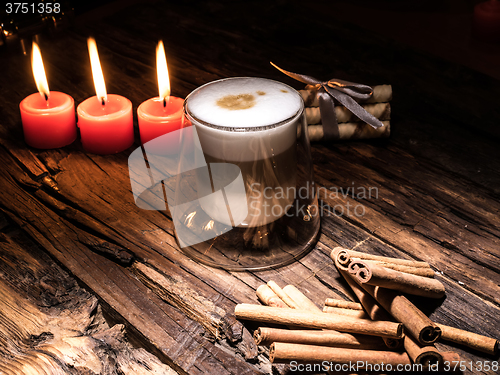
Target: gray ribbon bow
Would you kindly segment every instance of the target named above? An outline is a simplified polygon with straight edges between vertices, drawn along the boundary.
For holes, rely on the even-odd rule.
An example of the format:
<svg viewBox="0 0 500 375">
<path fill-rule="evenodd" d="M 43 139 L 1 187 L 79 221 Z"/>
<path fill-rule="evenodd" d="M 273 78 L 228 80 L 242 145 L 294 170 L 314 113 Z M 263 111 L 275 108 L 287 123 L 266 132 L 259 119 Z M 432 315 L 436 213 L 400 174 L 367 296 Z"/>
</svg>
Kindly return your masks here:
<svg viewBox="0 0 500 375">
<path fill-rule="evenodd" d="M 339 128 L 334 108 L 335 104 L 333 99 L 335 99 L 343 105 L 356 116 L 361 120 L 376 128 L 384 126 L 379 120 L 369 113 L 352 98 L 367 100 L 372 95 L 373 91 L 369 86 L 337 79 L 333 79 L 323 82 L 316 79 L 316 78 L 283 70 L 271 62 L 274 67 L 290 77 L 306 84 L 315 86 L 318 90 L 318 98 L 324 134 L 324 139 L 339 139 Z"/>
</svg>

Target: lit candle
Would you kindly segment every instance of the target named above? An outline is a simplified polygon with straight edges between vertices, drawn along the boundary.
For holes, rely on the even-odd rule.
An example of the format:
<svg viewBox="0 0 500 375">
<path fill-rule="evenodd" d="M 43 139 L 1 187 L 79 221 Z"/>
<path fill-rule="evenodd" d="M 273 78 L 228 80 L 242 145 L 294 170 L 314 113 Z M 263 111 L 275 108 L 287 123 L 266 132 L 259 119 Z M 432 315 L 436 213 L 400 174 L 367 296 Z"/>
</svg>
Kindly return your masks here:
<svg viewBox="0 0 500 375">
<path fill-rule="evenodd" d="M 35 80 L 39 93 L 32 94 L 25 98 L 20 104 L 20 109 L 25 141 L 29 145 L 35 148 L 44 149 L 59 148 L 70 144 L 74 141 L 76 137 L 75 114 L 74 101 L 72 97 L 62 92 L 50 91 L 48 86 L 40 50 L 37 44 L 33 42 L 32 59 L 32 67 Z"/>
<path fill-rule="evenodd" d="M 123 151 L 131 146 L 134 140 L 133 127 L 132 104 L 127 98 L 117 95 L 107 94 L 103 75 L 99 60 L 96 44 L 94 38 L 89 38 L 88 43 L 92 72 L 96 92 L 96 96 L 89 98 L 80 104 L 77 109 L 79 127 L 83 146 L 86 151 L 97 154 L 111 154 Z"/>
<path fill-rule="evenodd" d="M 151 140 L 191 124 L 184 118 L 183 109 L 184 100 L 170 95 L 170 87 L 169 76 L 164 48 L 162 41 L 159 41 L 156 51 L 157 75 L 158 81 L 159 97 L 152 98 L 144 102 L 139 106 L 137 111 L 141 142 L 143 145 Z M 148 151 L 164 155 L 177 153 L 179 149 L 179 143 L 172 139 L 167 143 L 167 139 L 163 138 L 164 142 L 156 142 L 148 145 Z"/>
</svg>

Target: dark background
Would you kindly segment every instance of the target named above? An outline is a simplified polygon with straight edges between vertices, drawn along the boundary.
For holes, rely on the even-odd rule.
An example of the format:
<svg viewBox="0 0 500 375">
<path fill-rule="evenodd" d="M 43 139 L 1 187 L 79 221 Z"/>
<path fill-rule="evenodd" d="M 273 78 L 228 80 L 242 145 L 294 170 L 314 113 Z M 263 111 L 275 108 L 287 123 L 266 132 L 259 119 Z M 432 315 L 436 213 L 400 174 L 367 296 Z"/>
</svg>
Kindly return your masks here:
<svg viewBox="0 0 500 375">
<path fill-rule="evenodd" d="M 154 259 L 165 274 L 189 280 L 200 295 L 207 291 L 230 312 L 236 302 L 250 301 L 258 281 L 273 278 L 309 289 L 317 304 L 326 292 L 347 293 L 331 267 L 330 246 L 341 246 L 386 255 L 427 260 L 442 273 L 449 294 L 431 318 L 481 333 L 498 335 L 498 312 L 500 164 L 499 154 L 500 122 L 499 45 L 474 38 L 471 31 L 473 1 L 274 1 L 135 1 L 70 3 L 64 18 L 28 17 L 4 24 L 0 47 L 0 165 L 0 207 L 19 227 L 83 282 L 107 304 L 111 300 L 110 314 L 121 315 L 137 330 L 147 332 L 147 341 L 190 372 L 195 369 L 181 357 L 191 351 L 162 345 L 164 336 L 180 337 L 174 344 L 184 345 L 184 339 L 211 354 L 197 364 L 200 374 L 216 372 L 213 363 L 232 365 L 232 357 L 200 336 L 206 333 L 168 303 L 156 306 L 154 296 L 128 269 L 96 253 L 108 248 L 85 239 L 99 238 L 98 244 L 116 245 L 119 255 L 130 249 L 141 259 Z M 37 90 L 31 73 L 30 53 L 33 36 L 39 41 L 51 90 L 65 92 L 73 97 L 77 105 L 94 94 L 86 42 L 88 35 L 96 38 L 108 92 L 123 95 L 132 101 L 137 132 L 136 108 L 144 101 L 157 95 L 154 49 L 159 38 L 165 42 L 173 95 L 181 97 L 208 81 L 237 75 L 260 76 L 283 81 L 300 90 L 304 85 L 283 75 L 269 64 L 269 60 L 286 69 L 323 79 L 340 78 L 371 85 L 392 84 L 393 90 L 390 139 L 316 143 L 312 145 L 315 181 L 325 187 L 378 186 L 381 199 L 363 202 L 369 211 L 365 218 L 331 216 L 323 220 L 323 241 L 305 258 L 288 268 L 261 275 L 239 274 L 230 276 L 216 270 L 201 272 L 199 266 L 179 255 L 177 248 L 163 244 L 173 240 L 172 224 L 161 212 L 140 210 L 132 203 L 126 166 L 129 152 L 139 145 L 138 139 L 132 149 L 116 155 L 97 156 L 84 152 L 79 137 L 73 144 L 58 150 L 32 150 L 24 144 L 19 109 L 20 101 Z M 56 191 L 40 183 L 40 175 L 30 172 L 34 162 L 41 163 L 61 189 Z M 464 357 L 476 360 L 485 358 L 464 352 Z M 244 286 L 245 296 L 231 286 Z M 185 336 L 179 336 L 178 324 L 182 324 Z M 142 314 L 130 314 L 131 307 Z M 240 360 L 242 366 L 253 366 Z"/>
<path fill-rule="evenodd" d="M 64 1 L 65 16 L 56 22 L 38 17 L 16 22 L 23 25 L 0 48 L 0 64 L 5 75 L 22 71 L 31 76 L 29 56 L 31 40 L 35 34 L 40 42 L 48 76 L 60 70 L 66 80 L 82 88 L 82 92 L 71 92 L 77 104 L 94 94 L 90 71 L 77 71 L 67 64 L 75 57 L 82 61 L 88 60 L 85 40 L 82 35 L 95 36 L 98 46 L 117 44 L 116 49 L 101 47 L 100 52 L 105 77 L 115 74 L 116 78 L 107 79 L 108 91 L 132 97 L 122 89 L 124 84 L 138 99 L 133 101 L 134 109 L 144 100 L 157 95 L 154 50 L 158 39 L 163 39 L 169 63 L 173 95 L 184 97 L 193 89 L 207 82 L 197 70 L 208 71 L 213 79 L 239 75 L 262 76 L 283 81 L 299 89 L 303 85 L 286 77 L 268 64 L 272 61 L 285 69 L 314 76 L 319 79 L 339 78 L 370 85 L 391 84 L 393 88 L 391 131 L 394 141 L 416 155 L 430 158 L 500 193 L 499 180 L 495 158 L 500 138 L 500 107 L 497 102 L 500 95 L 500 44 L 477 39 L 472 35 L 473 0 L 451 0 L 402 2 L 389 0 L 367 1 L 277 1 L 191 0 L 179 2 L 146 0 L 106 1 Z M 34 82 L 29 78 L 26 84 L 9 87 L 17 93 L 11 102 L 16 103 L 36 90 Z M 77 56 L 67 56 L 67 51 L 57 49 L 69 35 L 76 35 L 81 48 L 75 48 Z M 144 65 L 139 71 L 128 65 L 123 57 L 132 57 Z M 114 25 L 121 25 L 123 32 L 119 35 L 111 34 Z M 24 52 L 25 57 L 20 68 L 17 57 Z M 64 91 L 67 87 L 56 87 L 53 82 L 50 89 Z M 120 51 L 119 43 L 126 43 L 128 49 Z M 188 49 L 180 52 L 179 43 Z M 168 6 L 157 7 L 158 2 Z M 4 118 L 0 105 L 0 118 Z"/>
</svg>

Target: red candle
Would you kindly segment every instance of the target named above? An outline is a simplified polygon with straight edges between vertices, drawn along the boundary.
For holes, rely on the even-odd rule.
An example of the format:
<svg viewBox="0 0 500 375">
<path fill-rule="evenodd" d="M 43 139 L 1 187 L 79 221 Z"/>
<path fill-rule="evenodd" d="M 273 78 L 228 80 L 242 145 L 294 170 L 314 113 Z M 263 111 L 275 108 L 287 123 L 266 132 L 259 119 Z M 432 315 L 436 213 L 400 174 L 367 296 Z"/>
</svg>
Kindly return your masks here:
<svg viewBox="0 0 500 375">
<path fill-rule="evenodd" d="M 81 137 L 83 146 L 86 151 L 96 154 L 111 154 L 120 152 L 128 148 L 132 145 L 134 140 L 132 110 L 132 103 L 126 98 L 120 95 L 108 94 L 104 106 L 97 96 L 89 98 L 80 104 L 77 109 L 78 117 L 78 125 L 80 129 Z"/>
<path fill-rule="evenodd" d="M 160 41 L 156 49 L 157 71 L 158 80 L 159 96 L 148 100 L 144 102 L 139 106 L 137 111 L 141 142 L 143 145 L 152 140 L 183 127 L 192 125 L 185 118 L 183 112 L 183 106 L 184 100 L 176 97 L 170 96 L 170 85 L 165 53 L 162 41 Z M 146 146 L 148 152 L 152 152 L 156 154 L 167 155 L 176 154 L 179 150 L 179 141 L 174 137 L 164 137 L 161 142 L 153 142 Z"/>
<path fill-rule="evenodd" d="M 480 39 L 493 42 L 500 41 L 500 1 L 496 0 L 491 0 L 477 4 L 474 8 L 473 23 L 472 31 L 474 36 Z"/>
<path fill-rule="evenodd" d="M 43 149 L 59 148 L 71 144 L 76 138 L 76 133 L 74 101 L 72 97 L 64 93 L 54 91 L 50 93 L 44 69 L 40 51 L 37 44 L 33 42 L 32 59 L 32 66 L 33 72 L 39 93 L 32 94 L 25 98 L 20 104 L 20 109 L 25 141 L 29 145 L 36 148 Z"/>
<path fill-rule="evenodd" d="M 134 142 L 132 108 L 131 102 L 126 97 L 106 93 L 105 83 L 100 65 L 95 39 L 89 38 L 88 43 L 90 57 L 93 77 L 97 95 L 90 98 L 81 103 L 77 108 L 78 120 L 81 136 L 83 146 L 86 151 L 97 154 L 113 154 L 123 151 L 131 146 Z"/>
<path fill-rule="evenodd" d="M 137 109 L 139 127 L 140 131 L 141 143 L 144 144 L 151 140 L 168 133 L 180 129 L 183 125 L 183 106 L 184 100 L 180 98 L 171 96 L 164 100 L 158 97 L 149 99 L 141 104 Z"/>
</svg>

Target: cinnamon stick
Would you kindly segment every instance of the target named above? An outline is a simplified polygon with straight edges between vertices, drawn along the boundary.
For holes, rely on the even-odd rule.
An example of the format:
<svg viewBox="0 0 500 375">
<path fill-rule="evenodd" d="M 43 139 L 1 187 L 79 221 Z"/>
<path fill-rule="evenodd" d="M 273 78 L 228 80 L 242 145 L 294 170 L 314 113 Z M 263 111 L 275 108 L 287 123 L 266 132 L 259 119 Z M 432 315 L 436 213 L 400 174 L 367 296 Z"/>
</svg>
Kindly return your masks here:
<svg viewBox="0 0 500 375">
<path fill-rule="evenodd" d="M 332 314 L 316 313 L 292 309 L 287 309 L 257 305 L 247 304 L 238 304 L 235 308 L 235 318 L 276 324 L 293 325 L 300 327 L 336 330 L 343 332 L 366 334 L 367 335 L 386 337 L 393 337 L 397 338 L 402 337 L 402 324 L 386 321 L 372 321 L 365 319 L 358 319 L 344 316 L 338 317 Z"/>
<path fill-rule="evenodd" d="M 442 330 L 441 338 L 445 340 L 460 344 L 479 351 L 493 355 L 497 355 L 498 351 L 498 340 L 493 338 L 467 331 L 452 327 L 441 324 L 436 325 Z"/>
<path fill-rule="evenodd" d="M 405 297 L 398 294 L 393 291 L 364 284 L 362 287 L 352 279 L 347 271 L 345 266 L 341 265 L 341 261 L 348 264 L 350 260 L 349 251 L 342 248 L 336 248 L 331 252 L 331 256 L 340 272 L 352 288 L 356 295 L 361 297 L 360 301 L 371 318 L 374 319 L 375 312 L 379 304 L 398 321 L 404 324 L 406 329 L 422 344 L 427 345 L 434 343 L 441 336 L 441 331 L 437 325 L 433 322 Z M 366 296 L 368 294 L 379 303 L 375 303 Z M 383 316 L 383 313 L 378 313 Z"/>
<path fill-rule="evenodd" d="M 328 306 L 324 306 L 323 311 L 324 313 L 328 313 L 346 316 L 354 317 L 360 319 L 370 319 L 370 316 L 363 310 L 357 310 L 341 308 Z"/>
<path fill-rule="evenodd" d="M 443 357 L 433 345 L 429 346 L 423 346 L 418 343 L 411 335 L 406 335 L 403 340 L 404 340 L 404 346 L 405 350 L 408 354 L 413 363 L 419 364 L 423 365 L 424 369 L 427 369 L 431 366 L 436 366 L 443 363 Z"/>
<path fill-rule="evenodd" d="M 405 297 L 392 290 L 370 285 L 363 284 L 362 288 L 366 291 L 399 322 L 403 323 L 407 331 L 417 339 L 422 345 L 430 345 L 437 341 L 441 335 L 441 329 L 434 323 L 419 309 Z"/>
<path fill-rule="evenodd" d="M 402 338 L 391 338 L 386 337 L 382 338 L 386 346 L 390 349 L 397 349 L 403 346 L 403 343 L 404 337 Z"/>
<path fill-rule="evenodd" d="M 283 291 L 283 290 L 277 283 L 271 280 L 267 284 L 272 291 L 287 305 L 291 308 L 296 309 L 300 307 Z"/>
<path fill-rule="evenodd" d="M 365 110 L 376 118 L 380 120 L 390 120 L 391 108 L 389 103 L 377 103 L 375 104 L 366 104 L 362 106 Z M 343 106 L 335 106 L 334 110 L 336 117 L 338 123 L 358 122 L 359 120 L 350 110 Z M 311 125 L 320 124 L 321 122 L 321 113 L 319 107 L 310 106 L 306 106 L 304 111 L 306 118 L 307 124 Z"/>
<path fill-rule="evenodd" d="M 389 137 L 391 132 L 390 121 L 385 120 L 381 121 L 385 126 L 376 129 L 364 122 L 354 122 L 338 123 L 339 136 L 335 139 L 342 140 L 372 139 L 375 138 L 385 138 Z M 324 139 L 324 131 L 322 123 L 317 125 L 311 125 L 307 126 L 308 132 L 309 141 L 320 141 Z"/>
<path fill-rule="evenodd" d="M 365 100 L 356 100 L 364 103 L 372 103 L 389 102 L 392 98 L 392 85 L 378 85 L 373 87 L 373 94 L 369 99 Z M 307 85 L 305 90 L 298 90 L 304 101 L 306 106 L 313 106 L 318 107 L 319 105 L 317 94 L 318 89 L 313 86 Z"/>
<path fill-rule="evenodd" d="M 293 285 L 286 285 L 283 289 L 300 307 L 302 309 L 312 312 L 322 312 L 315 304 Z M 361 319 L 371 319 L 362 309 L 361 305 L 358 304 L 361 310 L 354 310 L 338 308 L 336 311 L 327 311 L 323 310 L 323 312 L 334 312 L 340 315 L 345 315 Z M 382 340 L 388 348 L 396 349 L 402 345 L 401 339 L 387 337 L 383 337 Z M 366 338 L 363 338 L 362 341 L 364 348 L 368 348 L 368 343 Z M 297 343 L 308 344 L 316 344 L 312 342 L 307 342 L 293 341 Z M 330 330 L 329 332 L 333 334 L 342 335 L 342 333 Z M 377 344 L 377 349 L 381 343 L 380 340 L 376 340 Z M 292 342 L 292 341 L 274 340 L 275 341 L 288 342 Z M 337 340 L 336 342 L 340 345 L 342 343 Z M 348 333 L 343 335 L 349 335 Z"/>
<path fill-rule="evenodd" d="M 462 375 L 462 371 L 459 370 L 459 366 L 457 366 L 459 371 L 452 370 L 454 369 L 452 368 L 461 363 L 460 362 L 461 360 L 459 354 L 455 352 L 450 351 L 448 352 L 442 352 L 440 353 L 443 359 L 442 363 L 438 369 L 438 371 L 443 372 L 452 372 L 450 373 L 456 372 Z M 445 368 L 444 365 L 449 365 L 449 367 Z"/>
<path fill-rule="evenodd" d="M 293 330 L 264 327 L 259 327 L 254 333 L 254 338 L 257 345 L 269 345 L 275 342 L 281 342 L 338 347 L 348 348 L 369 349 L 379 349 L 383 343 L 380 337 L 361 335 L 356 335 L 328 330 L 321 331 L 313 330 Z"/>
<path fill-rule="evenodd" d="M 350 261 L 351 256 L 350 255 L 349 250 L 341 247 L 335 247 L 330 254 L 331 259 L 333 260 L 336 266 L 339 270 L 348 271 L 348 268 Z"/>
<path fill-rule="evenodd" d="M 380 364 L 391 365 L 395 367 L 400 364 L 404 365 L 410 364 L 410 360 L 407 354 L 388 351 L 382 351 L 353 349 L 337 348 L 321 346 L 276 342 L 271 345 L 269 353 L 270 361 L 274 363 L 289 363 L 292 361 L 299 363 L 321 363 L 326 362 L 334 364 L 361 362 L 370 365 Z"/>
<path fill-rule="evenodd" d="M 281 308 L 285 308 L 289 309 L 290 307 L 280 298 L 273 291 L 267 284 L 263 284 L 256 289 L 256 294 L 261 302 L 268 306 Z M 287 328 L 293 329 L 297 329 L 298 327 L 291 325 Z"/>
<path fill-rule="evenodd" d="M 365 310 L 372 320 L 391 320 L 391 317 L 387 311 L 378 304 L 376 300 L 357 283 L 355 282 L 347 271 L 347 269 L 340 264 L 340 260 L 345 253 L 342 251 L 346 250 L 341 248 L 337 248 L 332 251 L 331 255 L 339 272 L 351 288 L 353 292 L 356 296 Z M 341 251 L 335 252 L 336 249 L 340 249 Z"/>
<path fill-rule="evenodd" d="M 441 331 L 438 326 L 434 323 L 405 297 L 398 294 L 393 291 L 364 284 L 362 287 L 351 278 L 349 273 L 339 267 L 339 271 L 353 289 L 362 303 L 365 309 L 372 319 L 378 315 L 383 317 L 388 313 L 398 321 L 404 324 L 406 329 L 415 337 L 418 337 L 419 342 L 425 345 L 433 344 L 441 336 Z M 380 312 L 379 303 L 386 311 L 386 312 Z M 372 296 L 374 301 L 367 297 Z M 339 261 L 336 260 L 336 266 Z"/>
<path fill-rule="evenodd" d="M 272 290 L 268 285 L 264 284 L 257 288 L 256 293 L 257 296 L 261 302 L 268 306 L 284 308 L 288 308 L 289 306 L 282 301 Z"/>
<path fill-rule="evenodd" d="M 355 278 L 358 283 L 382 287 L 420 296 L 431 298 L 442 298 L 445 294 L 445 289 L 443 284 L 436 279 L 420 276 L 410 274 L 382 267 L 368 261 L 356 260 L 352 260 L 349 266 L 349 271 Z"/>
<path fill-rule="evenodd" d="M 354 281 L 346 271 L 340 271 L 341 274 L 347 282 L 363 306 L 365 310 L 371 319 L 375 321 L 380 320 L 391 320 L 391 316 L 384 308 L 380 306 L 374 298 L 368 293 L 358 284 Z"/>
<path fill-rule="evenodd" d="M 360 302 L 363 308 L 370 318 L 375 321 L 379 320 L 386 321 L 392 320 L 392 318 L 388 312 L 378 304 L 376 300 L 358 284 L 351 278 L 349 273 L 342 268 L 336 259 L 334 259 L 336 265 L 340 273 L 349 285 Z M 383 340 L 388 348 L 395 349 L 402 346 L 402 339 L 398 338 L 389 338 L 385 337 Z"/>
<path fill-rule="evenodd" d="M 406 266 L 385 262 L 381 261 L 365 260 L 370 263 L 374 263 L 383 267 L 392 269 L 398 271 L 415 275 L 427 277 L 432 278 L 435 276 L 435 272 L 429 267 L 416 267 Z M 359 260 L 359 258 L 350 258 L 354 260 Z"/>
<path fill-rule="evenodd" d="M 318 313 L 322 312 L 320 308 L 318 307 L 307 297 L 299 290 L 295 286 L 291 285 L 286 285 L 283 289 L 287 296 L 291 298 L 293 302 L 297 305 L 299 309 L 305 310 Z"/>
<path fill-rule="evenodd" d="M 348 301 L 330 298 L 326 298 L 328 299 L 325 299 L 325 306 L 336 307 L 345 309 L 358 310 L 363 310 L 363 306 L 359 303 Z"/>
<path fill-rule="evenodd" d="M 351 258 L 355 258 L 365 260 L 374 261 L 378 261 L 391 264 L 398 265 L 420 268 L 430 268 L 430 266 L 427 262 L 394 258 L 369 254 L 353 250 L 349 250 L 341 247 L 337 247 L 332 250 L 331 255 L 332 259 L 339 253 L 339 262 L 343 267 L 347 267 L 350 262 Z"/>
</svg>

